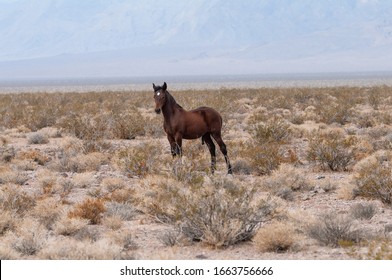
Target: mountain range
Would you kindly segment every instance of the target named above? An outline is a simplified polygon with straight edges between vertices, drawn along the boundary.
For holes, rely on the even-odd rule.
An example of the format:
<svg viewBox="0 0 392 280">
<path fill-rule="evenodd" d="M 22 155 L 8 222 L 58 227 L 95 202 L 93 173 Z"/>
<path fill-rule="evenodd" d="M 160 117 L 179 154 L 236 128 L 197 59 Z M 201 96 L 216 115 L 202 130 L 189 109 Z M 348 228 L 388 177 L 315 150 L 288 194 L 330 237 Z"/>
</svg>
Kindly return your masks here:
<svg viewBox="0 0 392 280">
<path fill-rule="evenodd" d="M 194 0 L 190 1 L 160 0 L 0 0 L 0 79 L 33 78 L 147 76 L 178 75 L 208 75 L 278 73 L 373 71 L 392 71 L 392 1 L 382 0 L 319 0 Z"/>
</svg>

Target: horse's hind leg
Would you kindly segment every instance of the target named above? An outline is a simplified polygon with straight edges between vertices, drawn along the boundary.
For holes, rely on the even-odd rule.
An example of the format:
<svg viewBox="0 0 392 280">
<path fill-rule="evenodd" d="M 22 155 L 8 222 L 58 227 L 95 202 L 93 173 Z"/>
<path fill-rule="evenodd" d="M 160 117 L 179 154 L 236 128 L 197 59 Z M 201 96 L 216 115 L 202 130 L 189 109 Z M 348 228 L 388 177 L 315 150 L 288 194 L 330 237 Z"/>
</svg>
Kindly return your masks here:
<svg viewBox="0 0 392 280">
<path fill-rule="evenodd" d="M 216 168 L 216 158 L 215 145 L 213 142 L 209 133 L 207 133 L 202 136 L 202 143 L 206 143 L 207 146 L 211 155 L 211 171 L 213 174 Z"/>
<path fill-rule="evenodd" d="M 220 131 L 219 132 L 213 133 L 212 136 L 215 140 L 219 146 L 221 151 L 224 156 L 228 170 L 228 174 L 232 174 L 232 168 L 230 163 L 229 158 L 227 154 L 227 149 L 225 144 L 223 140 L 222 139 Z"/>
</svg>

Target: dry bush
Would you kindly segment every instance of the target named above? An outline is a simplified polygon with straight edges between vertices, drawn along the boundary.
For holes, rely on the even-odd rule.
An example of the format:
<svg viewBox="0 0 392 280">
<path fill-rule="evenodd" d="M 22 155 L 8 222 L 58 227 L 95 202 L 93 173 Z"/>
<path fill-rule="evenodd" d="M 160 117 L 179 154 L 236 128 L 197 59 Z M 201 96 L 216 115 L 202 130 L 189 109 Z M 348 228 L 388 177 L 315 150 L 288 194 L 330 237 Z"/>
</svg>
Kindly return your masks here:
<svg viewBox="0 0 392 280">
<path fill-rule="evenodd" d="M 385 240 L 383 241 L 373 241 L 369 243 L 367 248 L 367 252 L 363 257 L 362 259 L 375 260 L 392 260 L 392 244 L 390 240 Z"/>
<path fill-rule="evenodd" d="M 29 218 L 25 219 L 18 229 L 16 234 L 13 237 L 11 241 L 12 246 L 15 250 L 23 255 L 29 255 L 27 256 L 35 255 L 42 249 L 47 241 L 48 235 L 48 231 L 37 221 L 33 219 Z"/>
<path fill-rule="evenodd" d="M 117 216 L 110 216 L 108 217 L 104 217 L 102 221 L 102 224 L 108 228 L 112 230 L 118 230 L 122 227 L 123 223 L 123 221 L 121 217 Z"/>
<path fill-rule="evenodd" d="M 114 177 L 106 177 L 108 178 L 104 178 L 101 182 L 101 186 L 107 190 L 107 191 L 112 192 L 116 190 L 117 189 L 121 189 L 125 188 L 126 185 L 123 179 Z"/>
<path fill-rule="evenodd" d="M 47 198 L 37 202 L 35 207 L 32 209 L 31 213 L 32 217 L 36 218 L 38 222 L 39 222 L 43 225 L 48 229 L 50 230 L 52 229 L 54 224 L 59 218 L 61 214 L 62 210 L 62 206 L 59 201 L 53 198 Z"/>
<path fill-rule="evenodd" d="M 106 215 L 111 216 L 117 217 L 121 217 L 121 219 L 128 221 L 133 219 L 137 213 L 137 210 L 131 204 L 127 203 L 122 203 L 114 201 L 110 201 L 105 204 L 106 208 Z"/>
<path fill-rule="evenodd" d="M 119 169 L 125 173 L 130 176 L 134 176 L 143 177 L 152 172 L 162 167 L 157 165 L 157 162 L 160 162 L 156 159 L 161 152 L 160 147 L 149 144 L 144 144 L 139 146 L 130 148 L 125 148 L 117 151 L 114 157 L 115 164 L 119 167 Z"/>
<path fill-rule="evenodd" d="M 64 212 L 55 223 L 53 226 L 53 230 L 57 235 L 72 236 L 73 236 L 83 229 L 89 224 L 89 220 L 87 219 L 72 217 L 74 218 L 69 218 L 68 215 L 64 215 Z"/>
<path fill-rule="evenodd" d="M 335 247 L 348 243 L 357 243 L 364 238 L 362 232 L 354 228 L 353 222 L 349 216 L 339 215 L 334 214 L 336 213 L 331 213 L 321 216 L 319 220 L 309 225 L 307 229 L 307 233 L 311 238 L 315 239 L 324 245 Z"/>
<path fill-rule="evenodd" d="M 241 185 L 238 181 L 232 181 L 226 178 L 218 177 L 201 188 L 197 186 L 185 185 L 180 182 L 172 180 L 161 181 L 157 185 L 149 187 L 149 199 L 144 198 L 143 202 L 148 212 L 159 220 L 178 225 L 185 236 L 192 240 L 201 241 L 206 244 L 216 247 L 221 247 L 228 246 L 243 241 L 251 239 L 261 223 L 271 218 L 275 208 L 274 204 L 255 195 L 255 189 L 249 186 L 245 187 Z"/>
<path fill-rule="evenodd" d="M 58 175 L 46 169 L 42 170 L 41 170 L 36 173 L 36 183 L 38 187 L 42 189 L 43 194 L 54 194 L 57 188 L 57 180 Z"/>
<path fill-rule="evenodd" d="M 68 217 L 71 218 L 78 218 L 87 219 L 92 224 L 100 224 L 101 222 L 103 213 L 106 211 L 106 208 L 103 201 L 99 199 L 86 199 L 86 200 L 76 205 L 73 210 L 68 213 Z"/>
<path fill-rule="evenodd" d="M 262 252 L 269 252 L 282 253 L 287 251 L 295 247 L 298 239 L 298 237 L 293 226 L 287 223 L 283 222 L 273 222 L 273 223 L 265 225 L 258 231 L 253 240 L 258 250 Z"/>
<path fill-rule="evenodd" d="M 367 220 L 373 219 L 372 218 L 377 212 L 377 208 L 375 204 L 373 203 L 357 203 L 350 208 L 350 215 L 356 219 Z"/>
<path fill-rule="evenodd" d="M 35 198 L 27 194 L 21 190 L 18 186 L 12 184 L 0 185 L 0 208 L 3 211 L 8 211 L 11 213 L 23 216 L 27 212 L 34 207 L 36 203 Z"/>
<path fill-rule="evenodd" d="M 72 181 L 73 179 L 73 186 L 77 188 L 90 188 L 96 183 L 96 179 L 95 178 L 94 173 L 90 172 L 85 172 L 87 173 L 79 173 L 74 175 Z"/>
<path fill-rule="evenodd" d="M 81 154 L 73 156 L 68 153 L 61 153 L 58 159 L 53 163 L 52 168 L 53 169 L 60 172 L 77 172 L 98 171 L 101 166 L 109 162 L 108 155 L 98 152 L 94 152 L 86 154 Z"/>
<path fill-rule="evenodd" d="M 113 138 L 124 139 L 133 139 L 138 136 L 144 136 L 145 132 L 146 121 L 136 108 L 132 108 L 127 111 L 122 113 L 118 112 L 112 115 L 112 122 L 110 128 Z"/>
<path fill-rule="evenodd" d="M 302 190 L 310 190 L 310 183 L 308 179 L 304 175 L 303 171 L 299 170 L 292 166 L 287 164 L 281 164 L 278 170 L 273 171 L 271 175 L 263 181 L 263 185 L 267 190 L 271 192 L 275 195 L 287 200 L 292 200 L 292 192 Z"/>
<path fill-rule="evenodd" d="M 1 211 L 0 214 L 0 236 L 4 234 L 6 231 L 14 229 L 16 217 L 9 212 L 10 211 Z"/>
<path fill-rule="evenodd" d="M 264 145 L 268 143 L 281 143 L 286 141 L 290 139 L 291 133 L 290 124 L 286 122 L 283 118 L 278 117 L 274 117 L 269 119 L 264 123 L 257 125 L 254 130 L 254 135 L 253 137 L 256 143 L 260 145 Z"/>
<path fill-rule="evenodd" d="M 29 134 L 27 138 L 28 138 L 28 144 L 45 144 L 49 143 L 49 141 L 48 137 L 44 134 L 40 132 L 32 132 L 34 133 Z"/>
<path fill-rule="evenodd" d="M 24 160 L 30 160 L 42 166 L 43 166 L 50 161 L 49 157 L 44 154 L 40 151 L 36 150 L 26 150 L 28 151 L 23 151 L 18 153 L 16 156 L 17 159 Z"/>
<path fill-rule="evenodd" d="M 278 144 L 271 143 L 269 144 L 261 145 L 244 147 L 244 149 L 242 153 L 243 157 L 248 159 L 255 173 L 259 175 L 266 175 L 270 174 L 273 170 L 277 169 L 284 159 L 281 153 L 280 148 Z"/>
<path fill-rule="evenodd" d="M 0 147 L 0 160 L 7 163 L 10 162 L 15 157 L 16 153 L 15 149 L 13 146 L 5 145 L 7 144 L 2 144 Z"/>
<path fill-rule="evenodd" d="M 388 151 L 379 151 L 374 154 L 360 161 L 354 168 L 354 181 L 358 189 L 358 194 L 364 197 L 367 197 L 373 199 L 379 199 L 383 202 L 387 204 L 392 204 L 392 153 Z"/>
<path fill-rule="evenodd" d="M 91 242 L 79 241 L 73 239 L 65 238 L 59 239 L 53 239 L 40 251 L 38 256 L 40 259 L 55 260 L 114 260 L 123 259 L 123 249 L 121 246 L 110 240 L 106 239 L 99 240 L 95 242 Z"/>
<path fill-rule="evenodd" d="M 309 145 L 307 153 L 307 158 L 311 161 L 317 163 L 321 168 L 325 170 L 340 171 L 347 171 L 353 162 L 355 158 L 355 146 L 356 139 L 351 136 L 346 137 L 343 132 L 336 130 L 332 130 L 330 131 L 320 131 L 315 134 L 309 141 Z"/>
<path fill-rule="evenodd" d="M 337 123 L 343 125 L 349 122 L 352 115 L 352 108 L 354 107 L 355 103 L 352 98 L 352 92 L 349 92 L 343 95 L 343 92 L 339 92 L 336 96 L 329 95 L 329 98 L 325 100 L 321 100 L 316 104 L 319 120 L 321 122 L 328 124 Z"/>
<path fill-rule="evenodd" d="M 0 170 L 0 184 L 11 184 L 22 185 L 29 179 L 27 173 L 25 172 L 21 172 L 17 170 L 11 170 L 7 169 L 9 170 Z"/>
</svg>

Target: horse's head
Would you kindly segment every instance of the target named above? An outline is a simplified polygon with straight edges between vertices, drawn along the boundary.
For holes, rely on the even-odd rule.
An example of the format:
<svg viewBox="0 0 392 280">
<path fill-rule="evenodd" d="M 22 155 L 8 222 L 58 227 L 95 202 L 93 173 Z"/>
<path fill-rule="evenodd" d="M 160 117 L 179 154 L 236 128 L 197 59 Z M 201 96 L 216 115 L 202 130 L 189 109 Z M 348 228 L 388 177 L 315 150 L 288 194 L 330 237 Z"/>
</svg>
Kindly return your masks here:
<svg viewBox="0 0 392 280">
<path fill-rule="evenodd" d="M 165 81 L 163 85 L 164 86 L 155 86 L 155 84 L 153 84 L 154 94 L 154 98 L 156 106 L 155 108 L 155 112 L 158 114 L 159 114 L 166 101 L 166 93 L 167 85 Z"/>
</svg>

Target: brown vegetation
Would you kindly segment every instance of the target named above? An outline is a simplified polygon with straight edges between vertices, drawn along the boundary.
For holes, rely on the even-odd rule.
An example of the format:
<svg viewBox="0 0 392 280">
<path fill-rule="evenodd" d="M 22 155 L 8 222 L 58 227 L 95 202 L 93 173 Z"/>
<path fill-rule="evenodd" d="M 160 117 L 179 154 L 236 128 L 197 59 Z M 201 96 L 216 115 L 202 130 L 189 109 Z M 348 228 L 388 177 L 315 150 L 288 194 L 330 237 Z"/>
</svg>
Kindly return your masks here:
<svg viewBox="0 0 392 280">
<path fill-rule="evenodd" d="M 391 257 L 392 179 L 391 167 L 392 129 L 392 87 L 365 87 L 191 90 L 171 92 L 179 104 L 188 109 L 206 105 L 216 108 L 224 119 L 223 133 L 233 167 L 233 176 L 226 175 L 223 157 L 218 159 L 217 174 L 211 175 L 209 152 L 199 141 L 184 141 L 184 157 L 173 159 L 162 126 L 162 117 L 154 113 L 153 92 L 28 93 L 0 95 L 0 259 L 26 258 L 71 259 L 197 258 L 201 249 L 208 258 L 334 258 L 387 259 Z"/>
</svg>

